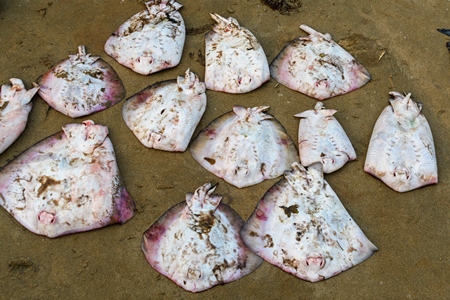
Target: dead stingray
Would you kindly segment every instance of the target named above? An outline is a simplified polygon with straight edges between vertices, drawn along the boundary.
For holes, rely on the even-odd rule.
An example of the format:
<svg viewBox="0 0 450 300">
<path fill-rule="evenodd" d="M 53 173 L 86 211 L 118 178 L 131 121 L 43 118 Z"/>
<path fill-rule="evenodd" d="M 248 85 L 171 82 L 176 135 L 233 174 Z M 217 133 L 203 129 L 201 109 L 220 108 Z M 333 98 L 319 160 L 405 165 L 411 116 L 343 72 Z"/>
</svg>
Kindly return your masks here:
<svg viewBox="0 0 450 300">
<path fill-rule="evenodd" d="M 266 113 L 268 106 L 260 106 L 252 108 L 245 108 L 241 106 L 234 106 L 232 111 L 217 118 L 198 134 L 191 144 L 190 151 L 194 158 L 198 162 L 207 170 L 231 184 L 239 188 L 256 184 L 264 180 L 278 177 L 285 171 L 290 169 L 290 165 L 294 162 L 299 161 L 297 149 L 281 124 L 272 116 Z"/>
<path fill-rule="evenodd" d="M 205 77 L 206 88 L 212 90 L 230 93 L 247 93 L 257 88 L 270 79 L 270 74 L 269 67 L 266 56 L 263 49 L 253 34 L 247 29 L 240 26 L 236 19 L 230 17 L 226 19 L 217 14 L 211 14 L 211 17 L 218 23 L 213 26 L 211 31 L 205 35 L 206 52 Z"/>
<path fill-rule="evenodd" d="M 158 83 L 150 86 L 131 97 L 127 99 L 123 106 L 123 117 L 127 125 L 141 142 L 145 147 L 169 151 L 185 151 L 196 128 L 206 108 L 207 100 L 205 92 L 205 84 L 199 81 L 198 76 L 187 69 L 185 76 L 180 76 L 175 80 L 170 80 Z"/>
<path fill-rule="evenodd" d="M 176 205 L 169 210 L 144 233 L 142 247 L 146 257 L 151 266 L 163 275 L 167 277 L 186 290 L 193 292 L 200 292 L 219 284 L 231 282 L 249 274 L 258 268 L 263 260 L 251 252 L 245 245 L 240 236 L 240 231 L 244 222 L 232 208 L 220 202 L 222 197 L 218 195 L 212 195 L 216 187 L 207 182 L 193 193 L 188 193 L 185 201 Z"/>
<path fill-rule="evenodd" d="M 109 108 L 121 101 L 125 96 L 126 92 L 122 82 L 113 68 L 98 56 L 91 56 L 91 54 L 86 54 L 85 47 L 80 45 L 76 55 L 69 55 L 69 58 L 59 62 L 48 71 L 37 79 L 37 85 L 40 87 L 39 94 L 52 108 L 70 117 L 75 118 L 88 115 Z"/>
<path fill-rule="evenodd" d="M 302 93 L 319 100 L 324 100 L 338 95 L 345 94 L 359 88 L 365 84 L 370 80 L 370 75 L 366 69 L 356 61 L 354 57 L 332 40 L 331 35 L 320 33 L 305 25 L 299 27 L 311 35 L 295 39 L 284 48 L 273 61 L 270 66 L 270 72 L 272 77 L 280 83 L 291 89 Z"/>
<path fill-rule="evenodd" d="M 0 91 L 1 91 L 0 98 L 0 154 L 2 153 L 19 137 L 26 127 L 28 116 L 32 108 L 32 104 L 31 100 L 39 88 L 37 87 L 31 89 L 27 91 L 21 79 L 14 78 L 10 78 L 11 85 L 7 84 L 2 85 Z"/>
<path fill-rule="evenodd" d="M 69 124 L 64 126 L 63 130 L 39 142 L 18 156 L 0 170 L 0 204 L 18 221 L 25 227 L 36 234 L 45 235 L 51 238 L 67 234 L 86 231 L 106 226 L 115 223 L 124 223 L 134 215 L 135 207 L 134 203 L 121 181 L 111 141 L 107 136 L 108 130 L 107 126 L 96 125 L 91 121 L 84 121 L 83 124 Z"/>
<path fill-rule="evenodd" d="M 142 75 L 146 75 L 176 66 L 180 62 L 184 45 L 186 32 L 184 21 L 181 15 L 178 11 L 182 5 L 173 0 L 153 0 L 145 3 L 147 9 L 137 13 L 119 27 L 110 37 L 107 41 L 104 48 L 106 53 L 123 65 Z"/>
<path fill-rule="evenodd" d="M 356 159 L 356 153 L 348 137 L 340 124 L 333 115 L 338 111 L 331 109 L 325 109 L 322 102 L 317 102 L 314 109 L 305 111 L 294 116 L 301 118 L 299 128 L 298 137 L 300 160 L 303 166 L 308 166 L 315 162 L 322 162 L 324 173 L 331 173 L 343 167 L 347 161 Z"/>
<path fill-rule="evenodd" d="M 414 102 L 411 98 L 411 94 L 403 95 L 397 92 L 389 92 L 395 98 L 390 100 L 390 105 L 385 108 L 379 117 L 374 127 L 367 153 L 364 169 L 366 172 L 380 179 L 391 188 L 399 192 L 406 192 L 423 186 L 438 183 L 438 178 L 436 156 L 433 139 L 430 127 L 426 119 L 421 113 L 422 104 Z"/>
<path fill-rule="evenodd" d="M 378 249 L 367 238 L 346 210 L 333 190 L 323 178 L 322 165 L 320 162 L 313 164 L 306 169 L 298 163 L 294 163 L 291 171 L 285 173 L 284 178 L 267 191 L 242 229 L 241 234 L 244 241 L 251 250 L 268 262 L 302 279 L 314 282 L 334 276 L 362 262 L 371 256 Z"/>
</svg>

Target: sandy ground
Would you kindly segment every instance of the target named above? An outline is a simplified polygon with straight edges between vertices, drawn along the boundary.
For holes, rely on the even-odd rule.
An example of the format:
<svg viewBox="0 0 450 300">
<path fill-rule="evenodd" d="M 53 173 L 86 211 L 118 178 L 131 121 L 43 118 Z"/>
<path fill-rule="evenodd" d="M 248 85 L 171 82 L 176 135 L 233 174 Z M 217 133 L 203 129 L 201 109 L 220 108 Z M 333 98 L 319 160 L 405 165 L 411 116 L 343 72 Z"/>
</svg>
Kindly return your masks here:
<svg viewBox="0 0 450 300">
<path fill-rule="evenodd" d="M 36 95 L 26 131 L 0 158 L 1 166 L 38 141 L 60 130 L 64 124 L 90 119 L 108 126 L 123 179 L 138 208 L 137 214 L 129 222 L 85 233 L 51 239 L 29 232 L 4 210 L 0 208 L 0 298 L 8 299 L 183 299 L 443 299 L 449 296 L 449 217 L 448 200 L 450 172 L 450 160 L 446 154 L 450 127 L 447 104 L 450 93 L 450 55 L 445 45 L 449 39 L 435 29 L 450 27 L 449 16 L 450 1 L 442 0 L 317 1 L 303 0 L 299 11 L 289 15 L 282 15 L 256 0 L 201 1 L 185 0 L 181 10 L 188 32 L 181 63 L 177 67 L 149 76 L 139 75 L 115 62 L 103 50 L 104 42 L 118 26 L 135 13 L 144 9 L 143 1 L 131 0 L 54 1 L 50 0 L 2 0 L 0 4 L 0 83 L 6 83 L 12 76 L 23 79 L 27 87 L 56 62 L 76 52 L 78 45 L 85 45 L 88 52 L 99 55 L 113 66 L 124 82 L 128 97 L 151 84 L 181 75 L 189 68 L 204 79 L 204 34 L 213 22 L 209 16 L 210 11 L 233 17 L 254 33 L 261 43 L 270 62 L 290 40 L 305 34 L 297 26 L 306 24 L 322 32 L 328 32 L 369 70 L 373 79 L 361 89 L 326 101 L 325 106 L 339 110 L 336 116 L 349 135 L 359 158 L 326 178 L 354 219 L 379 250 L 367 261 L 337 276 L 319 283 L 305 282 L 265 262 L 251 275 L 230 284 L 219 286 L 197 295 L 183 290 L 148 266 L 141 249 L 142 233 L 168 209 L 205 182 L 220 182 L 217 191 L 245 220 L 249 217 L 259 199 L 276 180 L 270 180 L 249 188 L 237 189 L 212 175 L 195 162 L 189 153 L 169 153 L 145 148 L 132 134 L 121 117 L 122 102 L 107 110 L 88 117 L 74 120 L 52 109 Z M 415 100 L 423 103 L 423 111 L 433 131 L 439 168 L 439 184 L 402 194 L 396 192 L 363 171 L 364 160 L 373 126 L 379 114 L 388 103 L 389 91 L 410 92 Z M 207 91 L 208 106 L 196 132 L 237 104 L 245 106 L 270 105 L 270 111 L 286 128 L 292 138 L 297 141 L 298 120 L 292 114 L 313 108 L 315 100 L 279 85 L 272 79 L 258 89 L 243 96 Z"/>
</svg>

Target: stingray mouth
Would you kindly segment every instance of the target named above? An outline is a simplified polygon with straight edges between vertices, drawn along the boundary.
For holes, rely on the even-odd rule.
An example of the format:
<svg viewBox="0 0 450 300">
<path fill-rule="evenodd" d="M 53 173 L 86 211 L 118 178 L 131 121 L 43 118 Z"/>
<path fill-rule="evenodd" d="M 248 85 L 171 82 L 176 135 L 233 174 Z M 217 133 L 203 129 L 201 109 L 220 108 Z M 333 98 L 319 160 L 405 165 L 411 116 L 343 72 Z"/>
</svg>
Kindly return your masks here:
<svg viewBox="0 0 450 300">
<path fill-rule="evenodd" d="M 140 64 L 142 63 L 143 64 L 151 65 L 153 63 L 154 59 L 152 55 L 148 53 L 144 53 L 142 57 L 138 57 L 136 60 L 137 63 Z"/>
<path fill-rule="evenodd" d="M 248 166 L 244 165 L 238 165 L 234 170 L 234 175 L 240 175 L 244 176 L 248 175 L 249 171 L 249 170 Z"/>
<path fill-rule="evenodd" d="M 148 138 L 148 142 L 152 142 L 152 144 L 155 143 L 161 142 L 162 138 L 163 138 L 162 134 L 157 133 L 152 131 L 152 132 L 149 133 Z"/>
<path fill-rule="evenodd" d="M 247 75 L 242 75 L 244 76 L 238 76 L 237 81 L 238 85 L 242 85 L 240 84 L 246 85 L 250 84 L 252 80 L 251 76 Z"/>
<path fill-rule="evenodd" d="M 320 89 L 320 88 L 324 89 L 328 89 L 330 86 L 330 85 L 327 79 L 320 79 L 315 82 L 315 87 Z"/>
<path fill-rule="evenodd" d="M 405 167 L 399 166 L 398 166 L 394 169 L 393 176 L 396 178 L 410 180 L 411 176 L 411 173 L 409 169 Z"/>
<path fill-rule="evenodd" d="M 322 156 L 321 160 L 323 165 L 334 164 L 335 162 L 334 158 L 329 156 L 324 156 L 326 155 L 322 153 L 322 155 L 320 156 Z"/>
<path fill-rule="evenodd" d="M 50 213 L 45 211 L 41 211 L 38 215 L 37 217 L 39 222 L 45 225 L 54 224 L 56 221 L 56 217 L 55 213 Z"/>
<path fill-rule="evenodd" d="M 326 262 L 325 258 L 320 254 L 319 253 L 309 254 L 305 261 L 305 265 L 310 268 L 319 270 L 320 269 L 321 269 L 325 266 Z"/>
</svg>

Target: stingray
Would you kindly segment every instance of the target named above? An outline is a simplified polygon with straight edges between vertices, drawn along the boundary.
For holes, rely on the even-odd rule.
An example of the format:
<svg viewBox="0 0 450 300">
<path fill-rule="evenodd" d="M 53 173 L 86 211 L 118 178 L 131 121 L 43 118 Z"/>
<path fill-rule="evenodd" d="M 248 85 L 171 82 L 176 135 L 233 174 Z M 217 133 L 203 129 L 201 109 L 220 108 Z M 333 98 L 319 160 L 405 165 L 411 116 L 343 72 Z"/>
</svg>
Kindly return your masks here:
<svg viewBox="0 0 450 300">
<path fill-rule="evenodd" d="M 0 91 L 0 154 L 4 152 L 22 133 L 25 130 L 29 114 L 32 108 L 32 104 L 31 100 L 39 88 L 35 87 L 27 91 L 21 79 L 14 78 L 10 78 L 11 85 L 7 84 L 2 85 Z"/>
<path fill-rule="evenodd" d="M 422 107 L 422 103 L 417 103 L 411 99 L 411 94 L 403 95 L 397 92 L 389 92 L 394 98 L 390 100 L 390 105 L 385 108 L 380 115 L 374 127 L 367 153 L 364 169 L 366 172 L 380 179 L 387 185 L 396 191 L 401 192 L 405 192 L 428 185 L 438 183 L 438 178 L 436 156 L 432 134 L 430 127 L 425 117 L 421 112 Z"/>
<path fill-rule="evenodd" d="M 188 69 L 184 76 L 180 76 L 174 80 L 170 80 L 154 84 L 141 91 L 135 95 L 127 99 L 123 106 L 123 117 L 127 125 L 141 142 L 145 147 L 169 151 L 185 151 L 196 128 L 206 108 L 207 102 L 207 98 L 205 92 L 205 84 L 199 81 L 198 77 Z"/>
<path fill-rule="evenodd" d="M 254 90 L 270 79 L 270 74 L 269 67 L 266 56 L 263 49 L 256 38 L 248 29 L 240 26 L 236 19 L 230 17 L 227 19 L 217 14 L 211 14 L 212 19 L 218 23 L 213 26 L 212 30 L 205 35 L 206 52 L 205 71 L 205 80 L 206 88 L 212 90 L 230 93 L 246 93 Z"/>
<path fill-rule="evenodd" d="M 291 89 L 320 100 L 324 100 L 338 95 L 345 94 L 359 88 L 367 83 L 370 79 L 370 75 L 366 69 L 350 54 L 344 49 L 332 40 L 330 34 L 323 34 L 305 25 L 299 27 L 310 35 L 309 36 L 296 38 L 285 47 L 272 62 L 270 66 L 270 72 L 272 77 L 278 82 Z"/>
<path fill-rule="evenodd" d="M 364 234 L 348 213 L 333 190 L 323 178 L 322 164 L 318 162 L 311 165 L 307 169 L 297 162 L 292 165 L 292 170 L 285 173 L 284 178 L 270 188 L 259 202 L 255 210 L 242 228 L 241 235 L 246 245 L 255 253 L 268 262 L 295 276 L 307 281 L 316 282 L 336 275 L 362 262 L 370 257 L 377 248 Z"/>
<path fill-rule="evenodd" d="M 83 45 L 78 47 L 78 53 L 74 55 L 69 55 L 69 58 L 61 61 L 55 65 L 47 72 L 38 78 L 35 85 L 40 87 L 38 93 L 52 108 L 70 117 L 75 118 L 88 115 L 111 107 L 124 99 L 126 92 L 122 82 L 113 68 L 98 56 L 94 56 L 87 54 Z"/>
<path fill-rule="evenodd" d="M 331 173 L 343 167 L 347 161 L 356 159 L 356 153 L 350 141 L 341 125 L 333 115 L 338 111 L 331 109 L 326 109 L 321 102 L 317 102 L 313 110 L 307 110 L 294 116 L 301 118 L 299 128 L 298 137 L 300 160 L 303 166 L 308 166 L 315 162 L 322 162 L 324 173 Z"/>
<path fill-rule="evenodd" d="M 54 134 L 34 145 L 10 162 L 0 170 L 0 205 L 25 227 L 32 232 L 52 238 L 63 235 L 91 230 L 115 223 L 124 223 L 134 215 L 135 209 L 134 203 L 123 184 L 120 177 L 112 144 L 108 136 L 108 128 L 90 121 L 84 121 L 83 124 L 68 124 L 63 127 L 63 131 Z"/>
<path fill-rule="evenodd" d="M 147 9 L 137 13 L 120 26 L 109 38 L 104 46 L 105 52 L 121 64 L 142 75 L 148 75 L 169 68 L 175 67 L 180 62 L 184 45 L 186 32 L 184 21 L 181 15 L 178 11 L 182 5 L 173 0 L 152 0 L 145 3 Z"/>
<path fill-rule="evenodd" d="M 194 192 L 186 194 L 186 200 L 171 208 L 144 233 L 142 248 L 148 261 L 153 268 L 186 290 L 193 292 L 200 292 L 219 284 L 231 282 L 249 274 L 256 270 L 262 262 L 261 258 L 251 252 L 245 245 L 240 236 L 240 230 L 244 223 L 240 216 L 230 207 L 220 202 L 223 197 L 213 194 L 216 187 L 207 182 Z"/>
<path fill-rule="evenodd" d="M 202 165 L 207 170 L 231 184 L 239 188 L 256 184 L 264 180 L 278 177 L 285 171 L 290 169 L 290 165 L 294 162 L 299 161 L 298 152 L 293 142 L 286 132 L 283 126 L 272 116 L 266 113 L 268 106 L 259 106 L 251 108 L 245 108 L 241 106 L 234 106 L 232 111 L 225 114 L 212 121 L 206 128 L 202 130 L 192 142 L 190 148 L 191 153 L 196 161 Z"/>
</svg>

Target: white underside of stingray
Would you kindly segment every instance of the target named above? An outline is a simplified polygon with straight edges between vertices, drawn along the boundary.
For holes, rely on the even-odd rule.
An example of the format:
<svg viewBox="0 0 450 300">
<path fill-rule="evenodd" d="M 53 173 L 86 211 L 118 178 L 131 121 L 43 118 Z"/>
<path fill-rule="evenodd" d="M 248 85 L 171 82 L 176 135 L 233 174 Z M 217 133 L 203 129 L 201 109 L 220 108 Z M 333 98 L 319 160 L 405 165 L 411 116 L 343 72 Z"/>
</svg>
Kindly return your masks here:
<svg viewBox="0 0 450 300">
<path fill-rule="evenodd" d="M 326 109 L 321 102 L 317 102 L 314 109 L 305 111 L 294 116 L 301 118 L 299 128 L 298 137 L 300 160 L 303 166 L 308 166 L 315 162 L 322 162 L 324 173 L 331 173 L 343 167 L 347 161 L 356 159 L 356 153 L 349 139 L 341 125 L 333 115 L 338 111 L 331 109 Z"/>
<path fill-rule="evenodd" d="M 198 77 L 188 69 L 184 76 L 180 76 L 175 80 L 164 81 L 150 86 L 131 97 L 127 99 L 123 106 L 122 114 L 127 125 L 141 142 L 145 147 L 169 151 L 185 151 L 196 128 L 206 108 L 207 102 L 204 83 L 199 81 Z"/>
<path fill-rule="evenodd" d="M 107 126 L 96 125 L 91 121 L 86 121 L 81 124 L 69 124 L 64 126 L 63 130 L 39 142 L 18 156 L 0 170 L 0 205 L 6 209 L 10 214 L 26 228 L 35 233 L 52 237 L 90 230 L 112 224 L 125 222 L 134 215 L 135 208 L 134 203 L 121 181 L 112 144 L 107 136 L 108 130 Z"/>
<path fill-rule="evenodd" d="M 212 194 L 216 187 L 208 183 L 196 190 L 194 194 L 188 193 L 185 201 L 174 206 L 168 211 L 144 233 L 142 247 L 148 261 L 152 267 L 184 289 L 193 292 L 199 292 L 210 288 L 216 285 L 231 282 L 251 273 L 262 263 L 262 259 L 250 251 L 243 242 L 240 236 L 240 231 L 244 222 L 234 210 L 225 204 L 220 203 L 222 197 Z"/>
<path fill-rule="evenodd" d="M 32 108 L 32 104 L 31 100 L 39 88 L 35 87 L 27 91 L 22 81 L 16 78 L 10 78 L 11 85 L 7 84 L 2 85 L 0 91 L 1 91 L 0 98 L 0 154 L 3 152 L 19 137 L 26 127 L 28 116 Z"/>
<path fill-rule="evenodd" d="M 123 65 L 142 75 L 146 75 L 157 72 L 164 69 L 171 68 L 179 64 L 181 58 L 185 40 L 185 26 L 184 21 L 181 15 L 178 11 L 182 5 L 173 0 L 153 0 L 145 3 L 147 9 L 136 14 L 120 26 L 110 37 L 107 41 L 104 48 L 106 53 Z"/>
<path fill-rule="evenodd" d="M 236 19 L 231 17 L 226 19 L 216 14 L 211 14 L 211 17 L 218 23 L 213 26 L 211 31 L 205 35 L 206 52 L 205 73 L 205 80 L 206 88 L 212 90 L 230 93 L 244 93 L 249 92 L 257 88 L 270 79 L 270 74 L 269 67 L 266 56 L 263 49 L 253 34 L 247 29 L 239 25 Z"/>
<path fill-rule="evenodd" d="M 330 34 L 323 34 L 305 25 L 301 25 L 300 28 L 311 35 L 297 38 L 287 45 L 278 55 L 273 61 L 270 66 L 270 72 L 272 77 L 280 83 L 291 89 L 302 93 L 319 100 L 324 100 L 338 95 L 345 94 L 359 88 L 365 84 L 370 80 L 370 75 L 366 69 L 359 63 L 355 59 L 352 55 L 332 40 Z"/>
<path fill-rule="evenodd" d="M 321 163 L 315 163 L 306 169 L 298 163 L 292 165 L 293 170 L 285 173 L 285 178 L 270 188 L 259 202 L 255 210 L 242 229 L 241 235 L 248 248 L 268 262 L 302 279 L 314 282 L 334 276 L 362 262 L 371 256 L 377 249 L 364 234 L 348 213 L 333 190 L 323 178 Z"/>
<path fill-rule="evenodd" d="M 84 46 L 79 46 L 77 55 L 69 55 L 69 58 L 61 61 L 44 74 L 37 79 L 37 84 L 40 88 L 38 94 L 54 109 L 70 117 L 75 118 L 88 115 L 111 107 L 124 99 L 126 92 L 122 82 L 113 68 L 98 56 L 92 56 L 86 53 Z"/>
<path fill-rule="evenodd" d="M 386 107 L 380 115 L 374 127 L 367 153 L 364 169 L 366 172 L 380 179 L 391 188 L 399 192 L 406 192 L 430 184 L 436 184 L 438 180 L 437 164 L 434 143 L 430 127 L 426 119 L 421 112 L 422 105 L 411 100 L 411 93 L 405 96 L 394 91 L 389 94 L 395 98 L 390 100 L 391 105 Z"/>
<path fill-rule="evenodd" d="M 269 107 L 265 106 L 260 106 L 252 108 L 246 108 L 235 105 L 232 111 L 217 118 L 198 134 L 191 144 L 190 151 L 194 158 L 198 162 L 207 170 L 231 184 L 239 188 L 256 184 L 266 179 L 271 179 L 282 175 L 284 171 L 289 170 L 292 163 L 299 161 L 297 149 L 281 124 L 272 116 L 266 113 Z"/>
</svg>

